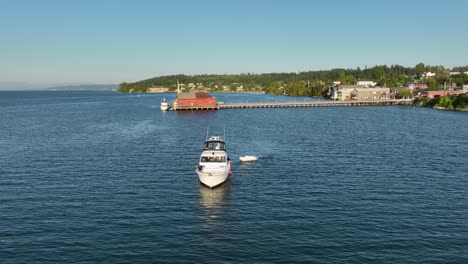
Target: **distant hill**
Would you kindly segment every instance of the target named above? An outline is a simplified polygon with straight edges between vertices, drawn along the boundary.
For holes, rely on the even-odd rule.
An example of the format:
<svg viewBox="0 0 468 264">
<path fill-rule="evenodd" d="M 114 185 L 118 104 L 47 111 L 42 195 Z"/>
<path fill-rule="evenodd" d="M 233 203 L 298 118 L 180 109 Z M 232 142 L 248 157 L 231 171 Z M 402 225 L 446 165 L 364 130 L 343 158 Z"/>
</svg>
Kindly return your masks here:
<svg viewBox="0 0 468 264">
<path fill-rule="evenodd" d="M 247 91 L 264 92 L 268 94 L 285 94 L 295 96 L 326 96 L 329 88 L 337 81 L 342 85 L 352 85 L 359 81 L 374 81 L 378 86 L 393 87 L 400 87 L 408 83 L 418 82 L 427 84 L 429 90 L 437 90 L 449 84 L 460 87 L 468 80 L 468 74 L 450 75 L 450 70 L 442 66 L 431 66 L 420 63 L 411 68 L 399 65 L 378 65 L 371 67 L 349 69 L 339 68 L 328 70 L 319 70 L 284 73 L 259 73 L 227 74 L 173 75 L 156 77 L 131 83 L 124 82 L 119 85 L 118 92 L 128 93 L 147 92 L 150 87 L 164 87 L 172 91 L 176 91 L 178 82 L 182 91 L 202 91 L 221 92 L 228 91 L 232 92 Z M 468 66 L 454 68 L 461 72 L 468 71 Z M 430 72 L 432 77 L 426 77 L 425 74 Z"/>
<path fill-rule="evenodd" d="M 42 84 L 33 83 L 25 82 L 10 82 L 0 81 L 0 91 L 3 90 L 9 91 L 12 90 L 44 90 L 46 86 Z"/>
<path fill-rule="evenodd" d="M 60 91 L 67 90 L 80 90 L 99 91 L 116 91 L 119 87 L 119 85 L 114 84 L 110 84 L 96 85 L 90 84 L 92 85 L 73 85 L 61 86 L 51 87 L 46 90 L 62 90 Z"/>
</svg>

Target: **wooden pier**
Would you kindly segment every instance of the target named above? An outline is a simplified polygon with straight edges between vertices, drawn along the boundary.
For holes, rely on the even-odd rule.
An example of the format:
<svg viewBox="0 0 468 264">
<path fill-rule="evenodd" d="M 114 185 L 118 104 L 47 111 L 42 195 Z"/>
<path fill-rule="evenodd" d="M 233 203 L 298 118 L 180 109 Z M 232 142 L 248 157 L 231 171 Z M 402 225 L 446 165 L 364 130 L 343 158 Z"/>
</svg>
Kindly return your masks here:
<svg viewBox="0 0 468 264">
<path fill-rule="evenodd" d="M 216 110 L 220 109 L 219 106 L 220 105 L 210 105 L 186 106 L 178 106 L 174 104 L 173 103 L 170 109 L 173 110 L 177 111 L 186 110 Z"/>
<path fill-rule="evenodd" d="M 412 100 L 390 99 L 388 100 L 379 100 L 357 101 L 308 101 L 274 102 L 256 102 L 230 103 L 226 103 L 218 104 L 219 109 L 228 109 L 251 108 L 279 108 L 302 107 L 338 107 L 361 106 L 379 106 L 402 105 L 412 105 Z"/>
</svg>

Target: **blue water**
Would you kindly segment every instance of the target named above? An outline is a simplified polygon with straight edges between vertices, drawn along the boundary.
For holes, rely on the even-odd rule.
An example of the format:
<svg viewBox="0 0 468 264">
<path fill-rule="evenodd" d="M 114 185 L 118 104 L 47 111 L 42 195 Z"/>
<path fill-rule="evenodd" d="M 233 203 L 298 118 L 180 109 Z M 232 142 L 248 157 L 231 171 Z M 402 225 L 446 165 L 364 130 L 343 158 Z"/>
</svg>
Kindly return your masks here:
<svg viewBox="0 0 468 264">
<path fill-rule="evenodd" d="M 162 95 L 146 94 L 142 95 L 79 91 L 75 92 L 0 92 L 0 263 L 18 263 L 468 263 L 468 114 L 411 107 L 379 107 L 239 109 L 199 112 L 161 112 L 158 107 Z M 199 183 L 193 168 L 201 150 L 207 127 L 214 133 L 222 135 L 225 126 L 228 152 L 233 160 L 233 174 L 229 181 L 212 191 Z M 304 98 L 251 94 L 215 94 L 223 102 L 310 100 Z M 253 164 L 239 164 L 238 157 L 242 155 L 259 155 L 259 161 Z M 165 94 L 172 100 L 173 94 Z"/>
</svg>

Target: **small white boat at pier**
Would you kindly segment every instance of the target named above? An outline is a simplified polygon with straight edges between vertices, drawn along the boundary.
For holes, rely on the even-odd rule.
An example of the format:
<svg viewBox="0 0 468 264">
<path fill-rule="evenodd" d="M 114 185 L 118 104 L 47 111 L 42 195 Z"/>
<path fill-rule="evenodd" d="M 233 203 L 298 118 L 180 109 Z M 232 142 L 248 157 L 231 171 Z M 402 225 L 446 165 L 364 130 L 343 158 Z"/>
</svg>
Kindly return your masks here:
<svg viewBox="0 0 468 264">
<path fill-rule="evenodd" d="M 168 102 L 167 103 L 165 96 L 161 101 L 160 109 L 163 111 L 165 111 L 169 110 L 170 106 Z"/>
<path fill-rule="evenodd" d="M 199 177 L 200 182 L 209 187 L 212 188 L 221 184 L 227 180 L 228 176 L 232 173 L 230 169 L 231 167 L 231 161 L 227 154 L 225 146 L 225 142 L 218 136 L 213 136 L 205 141 L 203 150 L 200 157 L 198 164 L 196 166 L 195 170 Z"/>
</svg>

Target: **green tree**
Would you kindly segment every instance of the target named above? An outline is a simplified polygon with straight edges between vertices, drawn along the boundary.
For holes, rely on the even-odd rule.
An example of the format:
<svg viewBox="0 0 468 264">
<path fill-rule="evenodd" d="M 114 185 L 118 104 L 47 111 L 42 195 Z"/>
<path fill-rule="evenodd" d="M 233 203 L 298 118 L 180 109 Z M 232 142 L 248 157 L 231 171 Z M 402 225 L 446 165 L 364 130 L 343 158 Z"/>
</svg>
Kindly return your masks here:
<svg viewBox="0 0 468 264">
<path fill-rule="evenodd" d="M 409 89 L 399 89 L 398 94 L 401 98 L 403 98 L 408 99 L 413 97 L 412 91 Z"/>
<path fill-rule="evenodd" d="M 449 109 L 453 109 L 453 104 L 452 99 L 448 96 L 440 96 L 435 104 L 436 107 L 441 107 Z"/>
<path fill-rule="evenodd" d="M 372 72 L 372 76 L 373 80 L 380 80 L 384 78 L 386 74 L 385 69 L 383 66 L 377 66 L 373 68 Z"/>
<path fill-rule="evenodd" d="M 397 83 L 396 81 L 392 79 L 392 80 L 387 81 L 386 83 L 386 87 L 397 87 Z"/>
<path fill-rule="evenodd" d="M 416 65 L 415 68 L 415 73 L 419 79 L 420 77 L 421 79 L 422 74 L 425 70 L 425 65 L 422 63 L 420 63 Z"/>
<path fill-rule="evenodd" d="M 453 102 L 453 107 L 456 109 L 464 109 L 468 108 L 468 95 L 458 95 Z"/>
<path fill-rule="evenodd" d="M 426 83 L 428 86 L 428 90 L 433 91 L 434 91 L 438 90 L 440 86 L 438 82 L 437 82 L 435 78 L 428 78 L 426 82 Z"/>
</svg>

